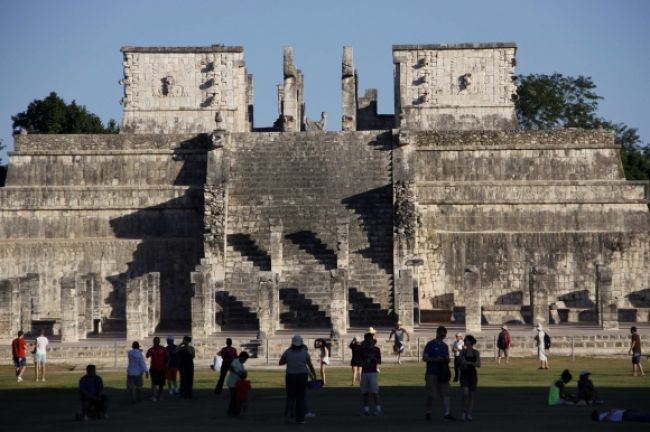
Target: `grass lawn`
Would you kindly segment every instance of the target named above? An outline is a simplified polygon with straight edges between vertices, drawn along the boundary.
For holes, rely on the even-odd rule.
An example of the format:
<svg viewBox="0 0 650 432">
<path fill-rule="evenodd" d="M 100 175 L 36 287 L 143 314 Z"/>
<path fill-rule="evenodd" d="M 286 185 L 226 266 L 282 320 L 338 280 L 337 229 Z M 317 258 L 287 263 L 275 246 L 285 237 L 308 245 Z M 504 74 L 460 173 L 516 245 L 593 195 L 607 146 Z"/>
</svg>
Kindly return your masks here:
<svg viewBox="0 0 650 432">
<path fill-rule="evenodd" d="M 212 393 L 217 375 L 201 363 L 196 366 L 194 399 L 189 401 L 168 397 L 156 404 L 148 400 L 149 392 L 144 392 L 144 401 L 134 405 L 129 400 L 125 389 L 125 372 L 121 370 L 100 370 L 110 399 L 109 419 L 101 421 L 76 422 L 72 420 L 78 407 L 76 385 L 83 371 L 70 371 L 64 366 L 52 366 L 46 383 L 33 382 L 33 368 L 26 370 L 24 383 L 16 383 L 11 366 L 0 366 L 0 405 L 3 413 L 0 431 L 74 431 L 78 430 L 109 431 L 191 431 L 239 428 L 243 430 L 293 430 L 299 427 L 311 430 L 421 430 L 432 428 L 443 431 L 467 430 L 534 431 L 562 431 L 603 430 L 615 427 L 627 430 L 648 430 L 650 425 L 629 423 L 620 425 L 593 423 L 589 418 L 592 407 L 547 407 L 546 402 L 548 385 L 567 367 L 577 380 L 578 371 L 587 367 L 606 404 L 602 407 L 619 407 L 650 411 L 650 376 L 633 378 L 629 359 L 551 359 L 551 371 L 538 371 L 535 359 L 514 359 L 511 364 L 498 366 L 486 359 L 479 373 L 479 385 L 473 423 L 443 423 L 441 402 L 435 401 L 434 419 L 427 424 L 424 419 L 423 363 L 396 365 L 389 358 L 381 368 L 380 380 L 383 415 L 379 417 L 360 417 L 361 399 L 358 388 L 350 387 L 350 371 L 348 367 L 331 367 L 328 372 L 328 388 L 309 392 L 310 404 L 317 417 L 309 420 L 307 426 L 285 425 L 282 417 L 284 402 L 284 376 L 282 368 L 252 368 L 249 377 L 253 384 L 249 413 L 242 419 L 230 419 L 225 416 L 228 393 L 217 396 Z M 461 391 L 455 385 L 452 389 L 452 412 L 459 415 Z M 575 391 L 575 381 L 568 386 Z"/>
</svg>

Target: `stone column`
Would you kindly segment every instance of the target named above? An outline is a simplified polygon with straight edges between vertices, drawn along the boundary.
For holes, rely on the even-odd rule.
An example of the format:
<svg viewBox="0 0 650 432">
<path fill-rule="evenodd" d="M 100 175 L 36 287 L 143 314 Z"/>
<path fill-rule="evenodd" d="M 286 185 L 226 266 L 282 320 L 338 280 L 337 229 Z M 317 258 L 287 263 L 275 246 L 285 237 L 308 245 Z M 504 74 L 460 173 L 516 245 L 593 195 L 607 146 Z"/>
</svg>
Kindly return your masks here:
<svg viewBox="0 0 650 432">
<path fill-rule="evenodd" d="M 613 274 L 612 269 L 604 265 L 597 265 L 596 294 L 598 311 L 598 321 L 603 330 L 619 330 L 618 313 L 617 300 L 614 295 L 612 282 L 613 278 Z"/>
<path fill-rule="evenodd" d="M 301 97 L 303 93 L 303 77 L 301 71 L 297 69 L 294 63 L 293 52 L 292 47 L 284 47 L 283 60 L 283 70 L 284 80 L 282 85 L 280 86 L 279 91 L 281 130 L 287 132 L 295 132 L 302 130 L 303 116 L 303 109 Z"/>
<path fill-rule="evenodd" d="M 549 295 L 549 277 L 548 270 L 543 267 L 533 266 L 529 274 L 529 287 L 530 295 L 531 317 L 531 324 L 535 327 L 538 323 L 545 327 L 546 327 L 549 321 L 549 303 L 548 299 Z"/>
<path fill-rule="evenodd" d="M 358 86 L 357 79 L 357 72 L 354 65 L 353 54 L 353 47 L 343 47 L 342 72 L 342 131 L 353 131 L 357 130 L 357 108 L 358 110 L 357 93 Z"/>
<path fill-rule="evenodd" d="M 270 235 L 270 249 L 271 267 L 271 271 L 279 275 L 282 275 L 283 265 L 283 243 L 282 245 L 283 228 L 282 221 L 278 219 L 272 219 L 269 221 Z"/>
<path fill-rule="evenodd" d="M 143 284 L 144 282 L 142 277 L 136 277 L 127 280 L 126 291 L 126 315 L 127 341 L 138 341 L 143 339 L 147 336 L 146 317 L 148 309 L 148 296 L 144 294 Z"/>
<path fill-rule="evenodd" d="M 32 322 L 35 317 L 34 310 L 35 303 L 38 299 L 39 274 L 31 273 L 23 277 L 19 278 L 20 304 L 20 328 L 27 334 L 31 334 L 32 330 Z"/>
<path fill-rule="evenodd" d="M 15 338 L 20 329 L 20 316 L 19 312 L 20 298 L 18 279 L 14 278 L 0 280 L 0 335 L 10 338 Z"/>
<path fill-rule="evenodd" d="M 482 292 L 480 271 L 478 267 L 471 265 L 465 267 L 463 275 L 464 285 L 465 311 L 465 333 L 482 332 L 482 309 L 481 298 Z"/>
<path fill-rule="evenodd" d="M 61 294 L 61 342 L 77 342 L 79 339 L 78 316 L 78 300 L 76 278 L 75 276 L 68 276 L 62 278 L 60 282 Z"/>
<path fill-rule="evenodd" d="M 157 272 L 150 272 L 143 276 L 147 290 L 148 304 L 148 315 L 147 332 L 150 334 L 154 334 L 160 322 L 160 274 Z"/>
<path fill-rule="evenodd" d="M 414 279 L 413 270 L 407 268 L 399 270 L 395 283 L 394 307 L 397 315 L 397 319 L 401 322 L 403 327 L 411 332 L 415 325 L 414 306 Z"/>
<path fill-rule="evenodd" d="M 102 333 L 102 303 L 103 299 L 102 294 L 101 278 L 99 274 L 95 273 L 91 273 L 88 275 L 92 283 L 92 287 L 91 302 L 90 311 L 92 323 L 92 331 L 96 331 L 98 333 Z M 97 323 L 97 328 L 95 328 L 95 320 Z"/>
<path fill-rule="evenodd" d="M 330 308 L 330 317 L 332 324 L 332 330 L 335 338 L 347 334 L 348 322 L 348 275 L 347 270 L 337 269 L 330 271 L 330 286 L 332 298 Z"/>
<path fill-rule="evenodd" d="M 273 336 L 277 330 L 279 325 L 279 296 L 278 277 L 277 273 L 264 271 L 259 273 L 258 300 L 258 308 L 259 332 L 258 339 L 264 339 Z"/>
<path fill-rule="evenodd" d="M 215 299 L 214 290 L 211 288 L 209 278 L 205 271 L 196 271 L 191 273 L 192 292 L 191 307 L 192 320 L 191 325 L 192 337 L 209 337 L 214 331 L 214 324 L 215 320 L 214 305 Z"/>
<path fill-rule="evenodd" d="M 83 275 L 75 274 L 75 283 L 77 303 L 77 324 L 78 332 L 84 339 L 92 329 L 89 316 L 90 314 L 89 302 L 92 292 L 92 288 L 89 283 L 87 275 Z"/>
<path fill-rule="evenodd" d="M 347 219 L 337 219 L 336 234 L 337 232 L 337 269 L 347 270 L 349 267 L 349 224 Z"/>
</svg>

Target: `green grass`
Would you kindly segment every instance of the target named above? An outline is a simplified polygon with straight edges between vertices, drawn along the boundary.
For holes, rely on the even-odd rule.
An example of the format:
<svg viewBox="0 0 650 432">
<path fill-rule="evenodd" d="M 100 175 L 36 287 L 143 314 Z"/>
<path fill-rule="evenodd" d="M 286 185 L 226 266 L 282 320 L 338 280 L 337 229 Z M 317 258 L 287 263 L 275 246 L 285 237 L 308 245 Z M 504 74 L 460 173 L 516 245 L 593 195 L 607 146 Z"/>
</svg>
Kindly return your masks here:
<svg viewBox="0 0 650 432">
<path fill-rule="evenodd" d="M 25 382 L 17 384 L 10 366 L 0 366 L 0 407 L 11 415 L 3 417 L 0 427 L 2 431 L 72 430 L 133 431 L 211 430 L 221 427 L 266 430 L 293 430 L 295 425 L 284 425 L 282 416 L 284 400 L 284 374 L 280 368 L 252 368 L 249 377 L 253 386 L 250 410 L 246 418 L 234 420 L 225 417 L 227 393 L 217 397 L 212 392 L 218 374 L 198 363 L 195 379 L 195 397 L 191 402 L 168 398 L 156 404 L 147 400 L 135 405 L 131 404 L 125 390 L 125 372 L 121 370 L 100 370 L 110 398 L 109 419 L 105 421 L 73 422 L 72 418 L 77 408 L 76 384 L 83 371 L 69 371 L 65 366 L 52 366 L 46 383 L 34 383 L 31 367 L 25 374 Z M 480 372 L 473 428 L 526 431 L 545 430 L 600 430 L 613 425 L 593 424 L 589 419 L 590 407 L 549 407 L 545 404 L 548 385 L 567 367 L 576 378 L 580 369 L 587 368 L 606 403 L 603 407 L 619 407 L 650 410 L 650 377 L 632 377 L 629 359 L 551 359 L 551 371 L 538 371 L 535 359 L 513 359 L 509 365 L 495 365 L 491 359 L 485 360 Z M 328 371 L 328 388 L 310 392 L 310 403 L 318 415 L 306 426 L 311 430 L 420 430 L 431 427 L 441 430 L 465 430 L 470 426 L 460 423 L 444 423 L 439 419 L 441 412 L 440 402 L 436 401 L 433 425 L 423 421 L 423 363 L 396 365 L 388 362 L 381 367 L 380 382 L 384 417 L 361 418 L 358 414 L 362 406 L 359 390 L 350 386 L 350 369 L 346 367 L 331 367 Z M 453 412 L 459 413 L 460 392 L 455 385 L 452 389 Z M 625 429 L 646 430 L 648 425 L 627 424 Z M 575 391 L 575 382 L 568 385 Z"/>
</svg>

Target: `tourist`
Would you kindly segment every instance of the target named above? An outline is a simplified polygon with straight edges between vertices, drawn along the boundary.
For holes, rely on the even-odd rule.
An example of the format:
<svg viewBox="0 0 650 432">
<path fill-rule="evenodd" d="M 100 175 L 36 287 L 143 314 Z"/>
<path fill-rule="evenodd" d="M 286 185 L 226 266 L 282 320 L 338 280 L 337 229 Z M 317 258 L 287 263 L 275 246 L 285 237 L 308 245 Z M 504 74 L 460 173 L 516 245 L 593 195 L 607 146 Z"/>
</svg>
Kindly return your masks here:
<svg viewBox="0 0 650 432">
<path fill-rule="evenodd" d="M 154 337 L 153 342 L 153 346 L 149 348 L 146 354 L 146 357 L 151 359 L 149 370 L 152 388 L 152 401 L 155 402 L 162 399 L 162 394 L 165 384 L 166 377 L 165 372 L 167 361 L 168 352 L 166 348 L 161 346 L 159 337 Z"/>
<path fill-rule="evenodd" d="M 15 368 L 16 377 L 18 382 L 22 382 L 23 380 L 22 376 L 25 370 L 27 365 L 26 352 L 27 348 L 27 344 L 24 338 L 24 333 L 22 330 L 17 332 L 17 337 L 12 342 L 12 356 Z"/>
<path fill-rule="evenodd" d="M 180 384 L 180 397 L 184 399 L 191 399 L 193 391 L 194 367 L 195 349 L 191 344 L 192 338 L 189 336 L 184 336 L 182 341 L 177 350 L 179 360 Z"/>
<path fill-rule="evenodd" d="M 286 391 L 285 420 L 288 422 L 294 416 L 296 423 L 305 423 L 305 409 L 304 405 L 307 382 L 309 377 L 316 379 L 316 373 L 312 364 L 308 350 L 304 348 L 302 336 L 296 335 L 292 337 L 291 345 L 282 355 L 279 361 L 279 365 L 286 365 L 285 385 Z"/>
<path fill-rule="evenodd" d="M 352 369 L 352 385 L 353 387 L 360 382 L 360 378 L 361 374 L 362 364 L 360 352 L 361 346 L 355 336 L 350 343 L 349 347 L 352 352 L 351 360 L 350 364 Z"/>
<path fill-rule="evenodd" d="M 397 356 L 397 363 L 400 364 L 401 362 L 401 355 L 405 349 L 404 339 L 405 337 L 407 342 L 410 341 L 410 336 L 408 332 L 402 327 L 402 323 L 398 321 L 396 324 L 394 329 L 392 329 L 389 335 L 388 343 L 394 335 L 394 340 L 393 351 Z"/>
<path fill-rule="evenodd" d="M 39 335 L 36 339 L 36 344 L 34 353 L 35 355 L 35 379 L 38 383 L 40 377 L 41 382 L 45 382 L 47 356 L 47 352 L 49 348 L 49 341 L 45 334 L 45 330 L 41 328 Z"/>
<path fill-rule="evenodd" d="M 537 350 L 537 356 L 540 365 L 538 369 L 543 370 L 541 369 L 547 370 L 549 369 L 547 356 L 545 352 L 545 333 L 541 324 L 538 324 L 536 328 L 537 334 L 534 339 L 535 339 Z"/>
<path fill-rule="evenodd" d="M 498 335 L 497 340 L 497 346 L 498 350 L 497 359 L 497 364 L 500 364 L 501 359 L 502 355 L 505 359 L 505 363 L 508 364 L 509 362 L 509 350 L 511 346 L 511 338 L 508 327 L 506 325 L 502 325 L 501 330 Z"/>
<path fill-rule="evenodd" d="M 467 335 L 464 339 L 464 347 L 459 357 L 460 369 L 460 383 L 462 390 L 462 409 L 461 420 L 466 421 L 472 421 L 472 414 L 476 390 L 477 390 L 478 375 L 477 370 L 481 365 L 480 352 L 474 348 L 477 341 L 472 335 Z"/>
<path fill-rule="evenodd" d="M 315 349 L 319 349 L 320 367 L 320 374 L 323 385 L 327 385 L 326 372 L 327 366 L 329 365 L 330 361 L 331 348 L 329 344 L 324 338 L 319 338 L 314 341 L 314 345 Z"/>
<path fill-rule="evenodd" d="M 650 412 L 644 412 L 633 410 L 612 408 L 612 409 L 600 411 L 594 410 L 591 415 L 592 420 L 596 421 L 617 422 L 650 422 Z"/>
<path fill-rule="evenodd" d="M 460 354 L 464 346 L 463 336 L 460 332 L 455 334 L 455 340 L 452 346 L 452 351 L 454 355 L 454 373 L 453 382 L 458 382 L 459 378 Z"/>
<path fill-rule="evenodd" d="M 107 404 L 107 396 L 103 394 L 103 381 L 101 377 L 96 374 L 96 366 L 91 364 L 86 367 L 86 374 L 79 381 L 79 388 L 81 412 L 77 418 L 87 420 L 90 413 L 94 411 L 99 419 L 106 418 Z"/>
<path fill-rule="evenodd" d="M 430 421 L 434 397 L 436 394 L 442 399 L 444 408 L 444 419 L 450 421 L 455 421 L 455 417 L 450 413 L 450 388 L 449 383 L 451 376 L 448 364 L 450 360 L 449 355 L 449 349 L 444 340 L 447 334 L 447 329 L 443 326 L 439 326 L 436 331 L 436 338 L 428 342 L 424 349 L 422 358 L 426 365 L 425 379 L 426 387 L 426 409 L 425 418 Z"/>
<path fill-rule="evenodd" d="M 579 377 L 577 384 L 578 390 L 578 402 L 583 403 L 589 405 L 596 404 L 600 404 L 603 402 L 597 398 L 598 395 L 594 385 L 590 377 L 590 372 L 585 369 L 580 372 Z"/>
<path fill-rule="evenodd" d="M 567 390 L 566 385 L 571 381 L 572 377 L 571 373 L 565 369 L 558 380 L 554 381 L 549 387 L 548 402 L 549 406 L 560 405 L 574 405 L 577 399 Z"/>
<path fill-rule="evenodd" d="M 222 348 L 218 351 L 217 355 L 222 357 L 222 363 L 219 372 L 219 378 L 214 391 L 215 394 L 220 394 L 222 391 L 225 379 L 230 369 L 231 363 L 236 359 L 238 354 L 236 349 L 232 347 L 232 339 L 227 337 L 226 342 L 226 346 Z"/>
<path fill-rule="evenodd" d="M 230 368 L 227 383 L 230 394 L 230 400 L 227 411 L 227 415 L 231 417 L 239 417 L 242 408 L 237 393 L 237 384 L 239 380 L 246 380 L 247 376 L 247 372 L 244 366 L 244 364 L 250 356 L 246 351 L 242 351 L 230 364 Z"/>
<path fill-rule="evenodd" d="M 166 338 L 167 344 L 166 348 L 167 352 L 167 362 L 165 370 L 165 374 L 167 385 L 168 390 L 170 395 L 179 395 L 178 389 L 177 378 L 179 364 L 177 348 L 178 348 L 174 343 L 174 339 L 171 335 Z"/>
<path fill-rule="evenodd" d="M 628 353 L 632 355 L 632 370 L 633 376 L 637 376 L 637 370 L 641 377 L 645 375 L 641 362 L 641 342 L 640 337 L 635 326 L 630 328 L 631 336 L 631 344 Z"/>
<path fill-rule="evenodd" d="M 376 340 L 371 333 L 364 334 L 364 341 L 361 347 L 361 351 L 362 369 L 360 386 L 363 400 L 363 410 L 362 414 L 365 416 L 370 416 L 369 405 L 369 399 L 372 397 L 375 408 L 373 415 L 377 416 L 382 414 L 379 396 L 378 373 L 378 365 L 381 364 L 381 353 L 379 349 L 376 345 Z"/>
<path fill-rule="evenodd" d="M 148 377 L 148 372 L 145 359 L 139 344 L 139 342 L 135 341 L 132 344 L 132 348 L 127 355 L 128 360 L 127 371 L 127 389 L 129 390 L 131 397 L 133 403 L 137 402 L 141 400 L 141 390 L 143 386 L 143 374 Z"/>
</svg>

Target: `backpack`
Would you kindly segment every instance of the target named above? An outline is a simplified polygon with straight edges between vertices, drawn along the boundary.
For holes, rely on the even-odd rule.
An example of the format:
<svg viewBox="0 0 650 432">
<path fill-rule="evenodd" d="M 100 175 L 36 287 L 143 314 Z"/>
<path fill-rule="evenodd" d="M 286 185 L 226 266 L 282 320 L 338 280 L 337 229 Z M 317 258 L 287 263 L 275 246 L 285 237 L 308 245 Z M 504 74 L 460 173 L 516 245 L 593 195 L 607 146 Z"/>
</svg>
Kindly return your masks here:
<svg viewBox="0 0 650 432">
<path fill-rule="evenodd" d="M 506 344 L 506 340 L 504 332 L 503 331 L 499 333 L 497 340 L 497 347 L 500 349 L 505 349 L 507 348 Z"/>
<path fill-rule="evenodd" d="M 550 349 L 551 345 L 551 339 L 548 333 L 544 333 L 544 348 L 546 349 Z"/>
</svg>

